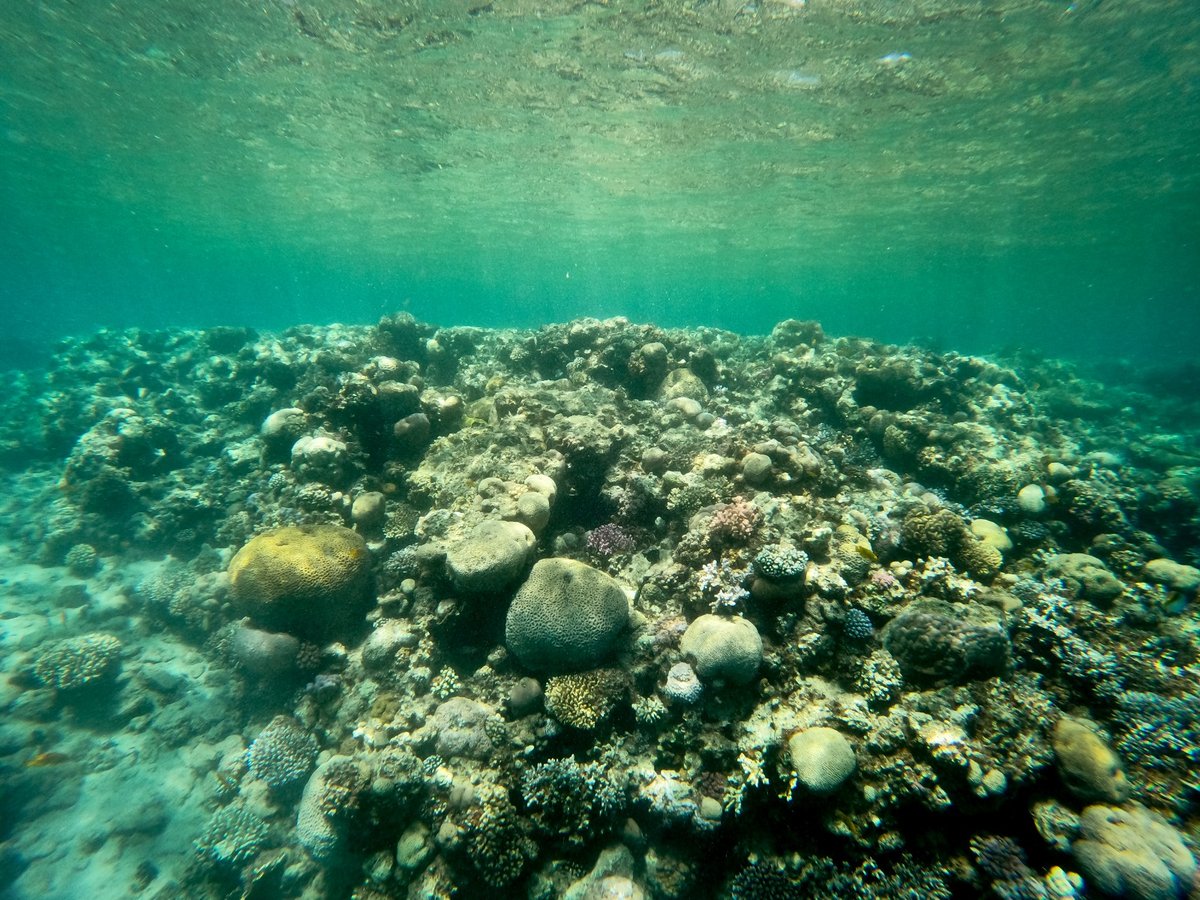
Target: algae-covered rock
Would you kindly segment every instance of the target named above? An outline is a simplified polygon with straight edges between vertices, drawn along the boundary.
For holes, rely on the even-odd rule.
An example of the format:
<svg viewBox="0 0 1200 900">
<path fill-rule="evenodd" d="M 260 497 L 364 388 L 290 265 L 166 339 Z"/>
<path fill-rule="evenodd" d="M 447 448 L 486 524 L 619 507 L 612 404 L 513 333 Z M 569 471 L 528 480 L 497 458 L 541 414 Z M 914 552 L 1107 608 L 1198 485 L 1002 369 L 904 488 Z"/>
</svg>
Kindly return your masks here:
<svg viewBox="0 0 1200 900">
<path fill-rule="evenodd" d="M 788 740 L 788 752 L 790 761 L 798 782 L 815 794 L 828 794 L 840 787 L 854 772 L 857 764 L 854 752 L 848 740 L 837 730 L 827 727 L 815 727 L 798 732 Z"/>
<path fill-rule="evenodd" d="M 369 585 L 369 554 L 364 540 L 355 531 L 336 525 L 306 525 L 279 529 L 256 536 L 235 554 L 228 567 L 232 597 L 256 624 L 280 630 L 322 638 L 346 626 L 361 610 Z"/>
<path fill-rule="evenodd" d="M 1101 560 L 1088 554 L 1078 553 L 1054 555 L 1046 565 L 1046 577 L 1050 579 L 1060 579 L 1073 595 L 1103 605 L 1113 602 L 1124 592 L 1124 585 L 1112 574 Z"/>
<path fill-rule="evenodd" d="M 428 723 L 420 733 L 422 740 L 434 740 L 437 754 L 449 758 L 460 757 L 474 759 L 485 759 L 496 749 L 488 732 L 488 725 L 499 720 L 498 713 L 488 705 L 463 697 L 453 697 L 439 705 Z"/>
<path fill-rule="evenodd" d="M 1052 739 L 1060 773 L 1067 786 L 1082 799 L 1120 803 L 1129 797 L 1131 789 L 1118 756 L 1097 733 L 1080 720 L 1064 716 L 1056 724 Z"/>
<path fill-rule="evenodd" d="M 1194 593 L 1200 589 L 1200 570 L 1195 567 L 1178 563 L 1168 558 L 1158 558 L 1145 563 L 1144 574 L 1147 580 L 1164 586 L 1171 590 L 1187 594 Z"/>
<path fill-rule="evenodd" d="M 529 527 L 520 522 L 491 520 L 478 525 L 460 542 L 449 548 L 446 559 L 447 571 L 457 589 L 465 593 L 475 594 L 500 592 L 512 585 L 521 575 L 536 544 L 536 537 Z"/>
<path fill-rule="evenodd" d="M 906 678 L 913 680 L 956 681 L 989 677 L 1003 671 L 1008 661 L 1010 642 L 999 611 L 977 604 L 952 604 L 943 600 L 924 599 L 915 601 L 885 627 L 883 634 L 884 646 L 899 664 Z"/>
<path fill-rule="evenodd" d="M 723 681 L 738 685 L 748 684 L 756 675 L 763 658 L 763 644 L 756 627 L 747 619 L 737 616 L 728 617 L 711 614 L 700 615 L 689 625 L 681 640 L 680 649 L 683 654 L 694 659 L 696 672 L 703 681 Z"/>
<path fill-rule="evenodd" d="M 1196 860 L 1185 844 L 1180 833 L 1160 816 L 1138 805 L 1128 809 L 1095 805 L 1085 808 L 1080 819 L 1080 839 L 1071 844 L 1071 849 L 1089 885 L 1112 897 L 1127 897 L 1133 900 L 1176 900 L 1185 896 L 1194 883 L 1197 867 Z"/>
<path fill-rule="evenodd" d="M 536 562 L 527 579 L 517 592 L 507 615 L 505 633 L 507 646 L 525 666 L 536 671 L 556 673 L 593 668 L 614 652 L 618 639 L 628 624 L 629 608 L 624 590 L 617 581 L 599 570 L 575 560 L 552 558 Z"/>
</svg>

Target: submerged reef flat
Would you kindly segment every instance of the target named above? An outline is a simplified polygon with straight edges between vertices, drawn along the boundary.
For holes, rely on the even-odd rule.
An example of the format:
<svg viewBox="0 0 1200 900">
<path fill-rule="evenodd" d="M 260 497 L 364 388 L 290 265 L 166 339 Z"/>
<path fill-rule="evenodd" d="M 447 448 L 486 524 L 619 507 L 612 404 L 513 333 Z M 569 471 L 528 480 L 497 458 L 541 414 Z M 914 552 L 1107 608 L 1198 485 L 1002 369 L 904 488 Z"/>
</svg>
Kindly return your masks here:
<svg viewBox="0 0 1200 900">
<path fill-rule="evenodd" d="M 783 321 L 766 338 L 589 319 L 524 331 L 430 326 L 397 314 L 373 326 L 106 332 L 62 342 L 49 372 L 13 373 L 0 405 L 0 873 L 3 898 L 523 898 L 545 900 L 826 897 L 1181 900 L 1200 896 L 1196 851 L 1200 828 L 1200 398 L 1131 376 L 1107 386 L 1055 360 L 982 358 L 826 336 L 816 322 Z"/>
</svg>

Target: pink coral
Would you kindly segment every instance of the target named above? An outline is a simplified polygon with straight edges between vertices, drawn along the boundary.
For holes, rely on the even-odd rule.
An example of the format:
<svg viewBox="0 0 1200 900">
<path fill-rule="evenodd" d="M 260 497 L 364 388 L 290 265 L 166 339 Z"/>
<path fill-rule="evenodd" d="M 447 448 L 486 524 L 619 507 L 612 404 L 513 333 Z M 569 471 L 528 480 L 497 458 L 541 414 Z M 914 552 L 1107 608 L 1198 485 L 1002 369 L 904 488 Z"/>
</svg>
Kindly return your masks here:
<svg viewBox="0 0 1200 900">
<path fill-rule="evenodd" d="M 737 498 L 718 510 L 710 522 L 709 531 L 710 543 L 715 544 L 722 541 L 737 544 L 749 543 L 763 524 L 763 516 L 760 510 L 741 498 Z"/>
</svg>

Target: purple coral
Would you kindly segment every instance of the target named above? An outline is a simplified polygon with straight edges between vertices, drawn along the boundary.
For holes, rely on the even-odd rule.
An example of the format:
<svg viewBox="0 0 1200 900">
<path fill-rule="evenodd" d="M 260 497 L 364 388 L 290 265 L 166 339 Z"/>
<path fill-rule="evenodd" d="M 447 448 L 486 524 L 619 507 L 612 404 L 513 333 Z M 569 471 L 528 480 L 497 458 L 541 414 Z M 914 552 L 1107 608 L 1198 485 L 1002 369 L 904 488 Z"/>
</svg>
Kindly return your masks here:
<svg viewBox="0 0 1200 900">
<path fill-rule="evenodd" d="M 586 532 L 585 543 L 587 549 L 601 556 L 609 557 L 615 554 L 632 550 L 635 545 L 634 539 L 626 529 L 614 523 L 608 523 Z"/>
</svg>

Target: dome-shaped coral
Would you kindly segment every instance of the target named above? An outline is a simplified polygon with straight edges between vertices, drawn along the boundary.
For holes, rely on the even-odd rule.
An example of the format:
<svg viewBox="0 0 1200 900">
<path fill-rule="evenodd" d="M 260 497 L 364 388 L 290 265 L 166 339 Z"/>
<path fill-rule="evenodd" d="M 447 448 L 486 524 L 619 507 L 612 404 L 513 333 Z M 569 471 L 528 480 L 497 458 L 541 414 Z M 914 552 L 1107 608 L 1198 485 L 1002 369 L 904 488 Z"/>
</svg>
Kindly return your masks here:
<svg viewBox="0 0 1200 900">
<path fill-rule="evenodd" d="M 738 616 L 728 617 L 706 614 L 699 617 L 690 624 L 681 641 L 680 650 L 695 660 L 695 670 L 704 681 L 725 681 L 740 685 L 750 682 L 757 672 L 763 658 L 763 644 L 756 627 L 748 620 Z"/>
<path fill-rule="evenodd" d="M 617 581 L 599 570 L 574 560 L 554 558 L 539 561 L 517 593 L 507 615 L 506 644 L 526 667 L 539 671 L 557 673 L 592 668 L 613 652 L 619 636 L 628 623 L 629 609 L 625 593 Z"/>
<path fill-rule="evenodd" d="M 355 531 L 336 525 L 307 525 L 279 529 L 259 535 L 248 542 L 231 560 L 228 570 L 233 598 L 257 624 L 299 634 L 325 637 L 350 622 L 366 595 L 369 582 L 369 554 L 364 540 Z"/>
<path fill-rule="evenodd" d="M 814 727 L 799 732 L 792 736 L 788 743 L 789 758 L 798 782 L 815 794 L 827 794 L 837 789 L 856 770 L 856 758 L 848 740 L 837 730 L 827 727 Z"/>
</svg>

